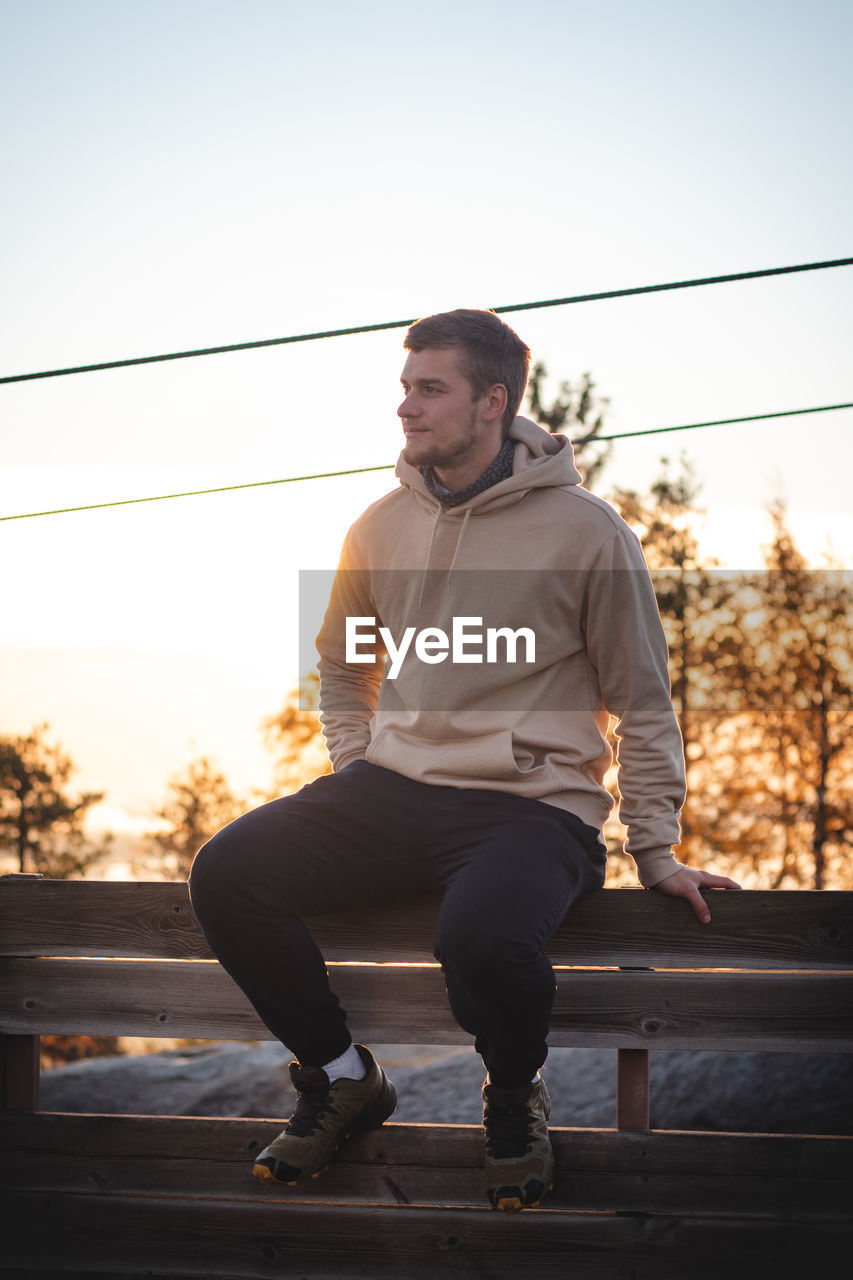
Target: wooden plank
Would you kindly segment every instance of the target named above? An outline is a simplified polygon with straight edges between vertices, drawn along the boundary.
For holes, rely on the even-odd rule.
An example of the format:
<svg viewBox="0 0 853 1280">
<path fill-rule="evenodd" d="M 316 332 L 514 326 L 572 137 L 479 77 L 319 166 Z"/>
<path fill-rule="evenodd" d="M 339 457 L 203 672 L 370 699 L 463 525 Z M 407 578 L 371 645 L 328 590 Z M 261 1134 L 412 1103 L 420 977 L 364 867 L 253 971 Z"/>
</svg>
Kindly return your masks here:
<svg viewBox="0 0 853 1280">
<path fill-rule="evenodd" d="M 762 1176 L 770 1170 L 785 1178 L 819 1176 L 853 1179 L 853 1136 L 749 1134 L 663 1130 L 640 1133 L 607 1129 L 554 1128 L 578 1170 L 595 1171 L 613 1165 L 639 1172 L 691 1173 L 699 1167 L 723 1176 L 738 1169 L 751 1176 Z M 243 1165 L 281 1128 L 278 1118 L 232 1118 L 106 1115 L 39 1112 L 9 1115 L 0 1128 L 0 1151 L 16 1151 L 26 1147 L 42 1157 L 68 1150 L 82 1156 L 112 1156 L 126 1153 L 128 1146 L 140 1157 L 230 1161 Z M 390 1122 L 345 1146 L 339 1159 L 360 1164 L 417 1163 L 438 1168 L 471 1166 L 481 1162 L 483 1137 L 480 1125 L 442 1124 L 402 1124 Z M 853 1201 L 846 1207 L 853 1216 Z"/>
<path fill-rule="evenodd" d="M 79 955 L 127 957 L 146 956 L 167 959 L 201 959 L 213 958 L 192 912 L 185 882 L 118 882 L 0 879 L 0 955 Z"/>
<path fill-rule="evenodd" d="M 757 1273 L 792 1280 L 819 1257 L 847 1257 L 853 1240 L 852 1226 L 836 1223 L 792 1223 L 721 1216 L 706 1218 L 541 1211 L 516 1215 L 497 1214 L 486 1209 L 289 1203 L 284 1197 L 263 1202 L 139 1196 L 9 1193 L 9 1226 L 4 1233 L 4 1265 L 72 1268 L 124 1272 L 147 1269 L 171 1274 L 260 1277 L 272 1275 L 331 1280 L 362 1275 L 412 1280 L 439 1275 L 497 1280 L 522 1274 L 550 1280 L 576 1273 L 593 1280 L 634 1275 L 662 1280 L 720 1280 L 753 1280 Z"/>
<path fill-rule="evenodd" d="M 724 1213 L 806 1220 L 853 1220 L 853 1138 L 835 1138 L 660 1132 L 625 1134 L 617 1131 L 554 1128 L 552 1134 L 558 1173 L 548 1208 L 635 1212 Z M 0 1188 L 107 1194 L 162 1194 L 264 1200 L 270 1193 L 250 1176 L 252 1158 L 278 1131 L 281 1121 L 43 1115 L 10 1117 L 0 1137 Z M 299 1201 L 482 1205 L 483 1136 L 480 1126 L 389 1125 L 346 1144 L 324 1177 L 280 1192 L 289 1204 Z"/>
<path fill-rule="evenodd" d="M 33 1111 L 38 1108 L 40 1076 L 40 1036 L 31 1034 L 21 1035 L 10 1035 L 0 1034 L 0 1110 L 11 1109 Z"/>
<path fill-rule="evenodd" d="M 853 976 L 834 972 L 805 974 L 560 970 L 557 974 L 557 993 L 549 1042 L 555 1046 L 803 1051 L 850 1051 L 853 1047 Z M 117 1034 L 238 1040 L 272 1038 L 240 991 L 215 962 L 10 959 L 3 962 L 4 1009 L 0 1012 L 0 1033 Z M 439 968 L 343 965 L 333 968 L 333 983 L 360 1038 L 379 1043 L 470 1043 L 470 1037 L 458 1027 L 450 1014 Z"/>
<path fill-rule="evenodd" d="M 719 1214 L 804 1221 L 849 1221 L 852 1182 L 833 1182 L 822 1174 L 808 1181 L 783 1180 L 772 1173 L 751 1179 L 738 1172 L 718 1178 L 698 1170 L 693 1176 L 623 1172 L 614 1168 L 582 1173 L 570 1166 L 558 1168 L 555 1185 L 545 1204 L 549 1210 L 646 1213 Z M 130 1152 L 107 1159 L 84 1161 L 70 1153 L 55 1157 L 48 1168 L 40 1164 L 31 1152 L 23 1151 L 14 1164 L 0 1156 L 0 1190 L 49 1190 L 54 1194 L 83 1193 L 196 1196 L 209 1200 L 241 1198 L 263 1202 L 271 1193 L 252 1177 L 250 1161 L 238 1165 L 196 1160 L 137 1160 Z M 485 1206 L 483 1168 L 437 1168 L 403 1163 L 383 1168 L 339 1161 L 318 1179 L 273 1194 L 287 1195 L 287 1203 L 339 1203 Z"/>
<path fill-rule="evenodd" d="M 701 926 L 685 903 L 637 889 L 602 890 L 576 904 L 548 947 L 555 964 L 668 967 L 828 968 L 853 969 L 853 892 L 762 891 L 710 892 L 713 918 L 709 926 Z M 78 955 L 210 959 L 210 952 L 191 913 L 185 884 L 31 880 L 0 880 L 0 955 Z M 328 960 L 430 961 L 437 899 L 345 915 L 313 918 L 312 929 Z"/>
</svg>

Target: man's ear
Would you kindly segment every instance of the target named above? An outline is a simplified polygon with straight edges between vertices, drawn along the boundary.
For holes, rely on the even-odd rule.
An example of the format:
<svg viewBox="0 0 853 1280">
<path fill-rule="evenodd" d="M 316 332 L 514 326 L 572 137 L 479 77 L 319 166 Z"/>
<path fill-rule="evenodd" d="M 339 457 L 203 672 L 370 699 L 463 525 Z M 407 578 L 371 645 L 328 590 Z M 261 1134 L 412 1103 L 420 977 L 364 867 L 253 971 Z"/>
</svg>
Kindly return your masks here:
<svg viewBox="0 0 853 1280">
<path fill-rule="evenodd" d="M 508 393 L 505 384 L 494 384 L 484 392 L 482 399 L 484 403 L 484 414 L 487 420 L 502 420 L 508 401 Z"/>
</svg>

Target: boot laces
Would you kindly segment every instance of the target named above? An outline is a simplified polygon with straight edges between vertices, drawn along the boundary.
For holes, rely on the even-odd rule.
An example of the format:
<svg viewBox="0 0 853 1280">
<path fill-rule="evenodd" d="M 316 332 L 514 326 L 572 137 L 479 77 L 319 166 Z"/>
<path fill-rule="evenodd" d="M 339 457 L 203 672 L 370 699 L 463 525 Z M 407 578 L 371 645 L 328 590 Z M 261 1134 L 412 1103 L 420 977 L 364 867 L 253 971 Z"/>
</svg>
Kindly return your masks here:
<svg viewBox="0 0 853 1280">
<path fill-rule="evenodd" d="M 528 1105 L 522 1104 L 498 1107 L 491 1102 L 486 1110 L 484 1121 L 489 1153 L 497 1159 L 513 1157 L 524 1154 L 529 1150 L 531 1138 L 531 1126 L 534 1118 Z"/>
<path fill-rule="evenodd" d="M 298 1137 L 306 1136 L 319 1126 L 323 1116 L 330 1106 L 329 1089 L 323 1090 L 312 1090 L 299 1091 L 296 1107 L 292 1116 L 285 1127 L 285 1132 Z"/>
</svg>

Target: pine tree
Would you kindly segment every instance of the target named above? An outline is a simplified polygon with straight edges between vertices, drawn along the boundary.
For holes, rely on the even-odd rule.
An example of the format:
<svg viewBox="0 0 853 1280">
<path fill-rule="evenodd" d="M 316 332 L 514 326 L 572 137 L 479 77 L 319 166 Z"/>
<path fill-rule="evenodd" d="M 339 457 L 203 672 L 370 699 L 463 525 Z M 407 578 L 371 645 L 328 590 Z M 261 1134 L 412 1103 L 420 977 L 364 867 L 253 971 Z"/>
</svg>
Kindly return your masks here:
<svg viewBox="0 0 853 1280">
<path fill-rule="evenodd" d="M 0 737 L 0 849 L 10 853 L 19 872 L 43 874 L 53 878 L 70 878 L 84 875 L 106 852 L 108 840 L 93 845 L 84 835 L 83 824 L 88 809 L 103 798 L 103 793 L 88 792 L 74 797 L 67 788 L 76 766 L 60 745 L 48 741 L 49 725 L 43 724 L 34 728 L 27 736 Z"/>
<path fill-rule="evenodd" d="M 543 363 L 537 361 L 531 372 L 528 387 L 528 405 L 533 418 L 551 433 L 566 433 L 572 437 L 575 460 L 584 477 L 585 488 L 593 489 L 610 457 L 612 444 L 596 441 L 604 426 L 604 417 L 610 400 L 595 395 L 595 385 L 589 373 L 584 373 L 578 386 L 573 387 L 568 380 L 561 381 L 558 394 L 548 407 L 542 399 L 547 370 Z"/>
<path fill-rule="evenodd" d="M 766 572 L 745 578 L 741 596 L 729 627 L 739 655 L 731 670 L 739 699 L 738 712 L 727 725 L 728 773 L 724 788 L 728 810 L 720 814 L 717 841 L 748 860 L 754 875 L 770 886 L 840 887 L 851 882 L 850 856 L 853 851 L 853 739 L 853 668 L 851 664 L 851 635 L 853 631 L 853 585 L 849 574 L 839 568 L 809 569 L 788 528 L 785 508 L 777 503 L 771 508 L 774 536 L 765 554 Z"/>
<path fill-rule="evenodd" d="M 196 853 L 207 840 L 244 811 L 246 804 L 232 792 L 225 776 L 208 757 L 203 756 L 190 763 L 183 772 L 175 774 L 169 779 L 167 800 L 156 816 L 168 825 L 165 829 L 150 832 L 148 838 L 157 852 L 157 871 L 176 878 L 186 879 Z"/>
</svg>

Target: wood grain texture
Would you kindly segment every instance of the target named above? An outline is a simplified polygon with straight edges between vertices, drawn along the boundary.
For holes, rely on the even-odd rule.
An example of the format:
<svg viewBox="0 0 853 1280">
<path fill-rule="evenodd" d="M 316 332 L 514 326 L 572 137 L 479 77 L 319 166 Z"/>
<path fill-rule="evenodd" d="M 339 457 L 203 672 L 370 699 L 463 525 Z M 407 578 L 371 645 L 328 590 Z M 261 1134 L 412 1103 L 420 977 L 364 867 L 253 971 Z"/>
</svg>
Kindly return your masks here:
<svg viewBox="0 0 853 1280">
<path fill-rule="evenodd" d="M 379 1206 L 293 1203 L 282 1197 L 265 1201 L 219 1200 L 213 1203 L 186 1198 L 10 1192 L 8 1200 L 10 1226 L 4 1233 L 3 1265 L 123 1272 L 144 1270 L 200 1276 L 265 1277 L 270 1275 L 330 1280 L 359 1275 L 404 1280 L 441 1276 L 495 1280 L 522 1275 L 548 1280 L 582 1274 L 584 1280 L 636 1276 L 665 1280 L 753 1280 L 758 1274 L 793 1280 L 822 1257 L 839 1259 L 850 1254 L 853 1227 L 844 1223 L 801 1223 L 723 1215 L 702 1219 L 689 1216 L 547 1211 L 507 1215 L 483 1209 L 401 1205 Z"/>
<path fill-rule="evenodd" d="M 700 926 L 687 904 L 639 889 L 600 890 L 575 905 L 548 948 L 554 964 L 668 967 L 826 968 L 853 969 L 853 892 L 758 891 L 709 893 L 713 916 L 711 926 Z M 74 955 L 203 959 L 212 956 L 192 914 L 185 884 L 0 879 L 0 955 Z M 431 961 L 437 900 L 348 915 L 314 918 L 310 926 L 328 960 Z"/>
<path fill-rule="evenodd" d="M 853 1219 L 853 1138 L 666 1132 L 627 1134 L 612 1130 L 554 1128 L 552 1134 L 559 1177 L 547 1203 L 550 1209 L 663 1213 L 721 1213 L 820 1221 Z M 280 1130 L 282 1120 L 236 1120 L 43 1114 L 7 1116 L 0 1134 L 0 1189 L 29 1188 L 45 1191 L 120 1195 L 161 1194 L 266 1201 L 271 1192 L 251 1178 L 252 1157 Z M 388 1124 L 345 1145 L 331 1168 L 320 1179 L 272 1193 L 286 1202 L 482 1205 L 483 1135 L 479 1126 Z"/>
<path fill-rule="evenodd" d="M 559 970 L 550 1038 L 551 1045 L 626 1048 L 761 1049 L 808 1052 L 853 1050 L 853 976 L 842 973 L 746 973 Z M 3 962 L 3 1006 L 0 1012 L 0 1032 L 7 1034 L 115 1034 L 238 1040 L 273 1038 L 239 990 L 216 962 L 58 959 L 10 959 Z M 343 965 L 331 969 L 332 984 L 362 1037 L 368 1042 L 466 1044 L 471 1040 L 451 1016 L 439 968 Z"/>
</svg>

